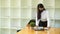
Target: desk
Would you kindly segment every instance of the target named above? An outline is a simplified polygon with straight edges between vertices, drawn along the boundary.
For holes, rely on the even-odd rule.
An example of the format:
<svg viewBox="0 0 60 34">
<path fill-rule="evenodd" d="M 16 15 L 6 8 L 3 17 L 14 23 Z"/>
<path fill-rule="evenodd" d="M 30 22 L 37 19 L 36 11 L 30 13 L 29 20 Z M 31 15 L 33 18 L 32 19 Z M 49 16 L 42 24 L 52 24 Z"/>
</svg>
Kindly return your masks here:
<svg viewBox="0 0 60 34">
<path fill-rule="evenodd" d="M 54 34 L 60 34 L 60 28 L 50 28 L 50 29 L 46 31 L 47 30 L 43 31 L 36 31 L 32 30 L 29 26 L 26 26 L 25 28 L 18 32 L 16 33 L 19 34 L 49 34 L 47 33 Z"/>
</svg>

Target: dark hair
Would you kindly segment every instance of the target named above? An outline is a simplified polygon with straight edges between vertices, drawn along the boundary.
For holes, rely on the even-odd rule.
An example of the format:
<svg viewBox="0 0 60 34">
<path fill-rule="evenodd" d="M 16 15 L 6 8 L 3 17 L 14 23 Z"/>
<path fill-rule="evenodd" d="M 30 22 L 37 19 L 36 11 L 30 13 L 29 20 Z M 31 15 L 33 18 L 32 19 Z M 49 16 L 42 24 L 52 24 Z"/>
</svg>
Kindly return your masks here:
<svg viewBox="0 0 60 34">
<path fill-rule="evenodd" d="M 37 9 L 37 19 L 39 20 L 41 18 L 41 14 L 45 9 L 43 5 L 44 4 L 38 4 Z M 44 9 L 40 11 L 39 8 L 43 8 Z"/>
</svg>

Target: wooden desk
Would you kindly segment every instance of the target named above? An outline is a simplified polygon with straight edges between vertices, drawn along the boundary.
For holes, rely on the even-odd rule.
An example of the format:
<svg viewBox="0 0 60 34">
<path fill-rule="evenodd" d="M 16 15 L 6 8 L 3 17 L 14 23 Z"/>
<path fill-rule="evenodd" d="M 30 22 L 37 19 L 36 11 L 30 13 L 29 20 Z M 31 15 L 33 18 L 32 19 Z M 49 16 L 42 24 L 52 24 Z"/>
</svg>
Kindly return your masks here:
<svg viewBox="0 0 60 34">
<path fill-rule="evenodd" d="M 60 34 L 60 28 L 50 28 L 50 29 L 46 31 L 47 30 L 43 31 L 36 31 L 32 30 L 28 25 L 27 27 L 16 33 L 19 34 L 49 34 L 47 33 L 54 34 Z"/>
</svg>

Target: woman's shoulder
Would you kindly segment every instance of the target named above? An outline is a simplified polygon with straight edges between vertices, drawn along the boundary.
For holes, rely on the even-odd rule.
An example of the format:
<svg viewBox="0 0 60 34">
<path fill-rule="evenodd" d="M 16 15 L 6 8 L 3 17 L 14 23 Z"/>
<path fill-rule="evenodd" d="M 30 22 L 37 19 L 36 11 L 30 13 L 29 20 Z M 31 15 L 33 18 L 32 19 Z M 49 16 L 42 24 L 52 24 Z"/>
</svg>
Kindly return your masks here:
<svg viewBox="0 0 60 34">
<path fill-rule="evenodd" d="M 48 12 L 48 10 L 44 10 L 44 12 Z"/>
<path fill-rule="evenodd" d="M 48 10 L 47 10 L 42 11 L 48 13 Z"/>
<path fill-rule="evenodd" d="M 41 13 L 45 13 L 43 14 L 48 13 L 49 13 L 48 10 L 45 10 Z"/>
</svg>

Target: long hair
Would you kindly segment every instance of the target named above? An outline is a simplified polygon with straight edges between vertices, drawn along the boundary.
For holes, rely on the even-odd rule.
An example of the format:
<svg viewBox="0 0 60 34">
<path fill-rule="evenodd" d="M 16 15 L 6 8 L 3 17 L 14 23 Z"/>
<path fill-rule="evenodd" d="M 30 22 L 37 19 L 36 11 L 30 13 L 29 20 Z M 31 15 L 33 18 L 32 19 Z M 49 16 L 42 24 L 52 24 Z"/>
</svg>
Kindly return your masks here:
<svg viewBox="0 0 60 34">
<path fill-rule="evenodd" d="M 38 4 L 37 9 L 37 20 L 39 20 L 41 18 L 41 14 L 45 9 L 43 5 L 44 4 Z M 39 8 L 43 8 L 43 10 L 39 10 Z"/>
</svg>

